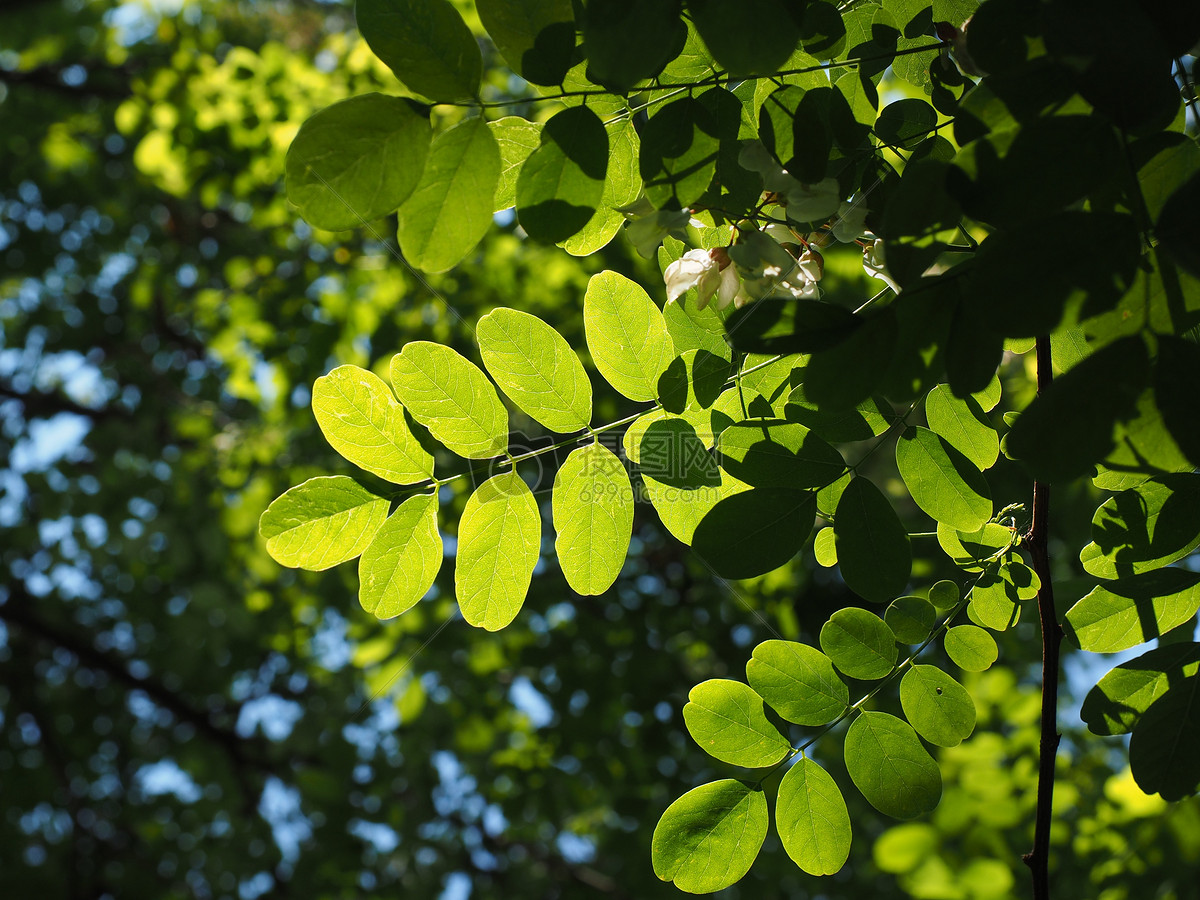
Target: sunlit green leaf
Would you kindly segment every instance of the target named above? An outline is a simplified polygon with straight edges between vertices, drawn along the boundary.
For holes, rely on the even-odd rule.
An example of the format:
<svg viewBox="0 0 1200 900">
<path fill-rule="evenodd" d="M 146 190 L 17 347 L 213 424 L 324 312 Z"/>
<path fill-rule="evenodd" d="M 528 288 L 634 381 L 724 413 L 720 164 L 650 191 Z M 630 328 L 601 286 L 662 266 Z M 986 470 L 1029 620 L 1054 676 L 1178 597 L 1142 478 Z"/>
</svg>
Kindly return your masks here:
<svg viewBox="0 0 1200 900">
<path fill-rule="evenodd" d="M 1155 477 L 1132 489 L 1120 492 L 1102 505 L 1093 517 L 1091 529 L 1092 541 L 1079 554 L 1087 573 L 1103 578 L 1114 578 L 1149 572 L 1182 558 L 1200 544 L 1200 475 L 1183 473 Z"/>
<path fill-rule="evenodd" d="M 479 487 L 468 500 L 459 523 L 455 580 L 455 591 L 463 617 L 469 624 L 491 631 L 502 629 L 514 619 L 524 602 L 540 550 L 541 523 L 538 507 L 528 486 L 514 471 L 492 477 Z"/>
<path fill-rule="evenodd" d="M 776 823 L 783 845 L 789 856 L 804 871 L 813 875 L 831 875 L 839 872 L 848 858 L 851 842 L 851 824 L 844 799 L 833 778 L 811 759 L 802 757 L 785 774 L 780 784 L 776 808 Z"/>
<path fill-rule="evenodd" d="M 943 523 L 939 523 L 937 531 L 938 542 L 942 548 L 958 567 L 968 572 L 980 572 L 1014 541 L 1014 530 L 995 523 L 989 523 L 974 531 L 959 531 Z"/>
<path fill-rule="evenodd" d="M 866 610 L 854 607 L 849 607 L 836 611 L 823 626 L 820 633 L 820 646 L 839 670 L 850 677 L 865 680 L 874 680 L 888 675 L 895 665 L 898 655 L 895 636 L 882 619 Z"/>
<path fill-rule="evenodd" d="M 420 182 L 398 211 L 398 238 L 401 250 L 409 262 L 426 272 L 443 272 L 452 268 L 470 253 L 489 228 L 492 220 L 494 195 L 500 172 L 501 160 L 498 145 L 485 121 L 478 116 L 463 121 L 434 138 Z"/>
<path fill-rule="evenodd" d="M 651 855 L 654 872 L 662 881 L 673 881 L 678 889 L 692 893 L 707 893 L 721 890 L 741 879 L 753 863 L 765 838 L 769 822 L 767 800 L 762 790 L 732 779 L 726 779 L 694 788 L 669 806 L 656 826 L 652 840 Z"/>
<path fill-rule="evenodd" d="M 905 716 L 920 736 L 931 743 L 944 747 L 957 746 L 973 732 L 976 721 L 976 707 L 969 694 L 958 682 L 934 665 L 914 665 L 902 678 L 899 691 L 901 703 Z"/>
<path fill-rule="evenodd" d="M 510 308 L 496 308 L 480 319 L 475 330 L 483 363 L 501 389 L 520 409 L 552 431 L 570 433 L 587 427 L 591 418 L 592 387 L 579 358 L 560 334 L 536 316 Z"/>
<path fill-rule="evenodd" d="M 973 588 L 968 609 L 968 614 L 973 622 L 996 631 L 1002 631 L 1016 624 L 1019 618 L 1019 610 L 1017 589 L 997 572 L 982 575 Z"/>
<path fill-rule="evenodd" d="M 587 344 L 597 369 L 618 391 L 633 400 L 647 401 L 657 399 L 659 379 L 674 357 L 674 348 L 661 312 L 642 288 L 631 280 L 615 272 L 605 271 L 591 277 L 584 299 L 584 319 Z"/>
<path fill-rule="evenodd" d="M 529 82 L 549 86 L 561 84 L 572 63 L 572 56 L 575 46 L 575 29 L 574 16 L 570 0 L 477 0 L 476 7 L 482 23 L 511 68 Z"/>
<path fill-rule="evenodd" d="M 1115 652 L 1127 649 L 1158 637 L 1193 618 L 1200 607 L 1200 574 L 1176 568 L 1165 568 L 1123 578 L 1100 585 L 1076 603 L 1067 613 L 1065 619 L 1065 632 L 1082 649 L 1094 652 Z"/>
<path fill-rule="evenodd" d="M 428 428 L 431 434 L 455 453 L 468 458 L 492 458 L 504 452 L 508 441 L 508 415 L 492 384 L 478 368 L 449 347 L 424 341 L 409 342 L 391 361 L 390 372 L 394 390 L 412 416 Z"/>
<path fill-rule="evenodd" d="M 638 166 L 639 138 L 633 119 L 629 118 L 616 123 L 609 131 L 609 154 L 603 189 L 597 209 L 586 223 L 572 236 L 560 242 L 560 246 L 573 256 L 587 256 L 607 245 L 617 233 L 626 220 L 620 209 L 635 202 L 643 189 Z"/>
<path fill-rule="evenodd" d="M 747 680 L 752 688 L 782 717 L 797 724 L 813 726 L 827 724 L 845 711 L 849 700 L 848 688 L 837 675 L 828 657 L 811 646 L 797 642 L 778 640 L 768 640 L 757 645 L 746 667 Z"/>
<path fill-rule="evenodd" d="M 312 404 L 315 417 L 330 445 L 349 461 L 394 483 L 411 484 L 431 477 L 433 473 L 433 458 L 418 442 L 405 420 L 404 411 L 384 382 L 372 372 L 355 366 L 339 366 L 316 380 L 313 387 Z"/>
<path fill-rule="evenodd" d="M 631 538 L 634 498 L 628 474 L 619 458 L 598 442 L 577 449 L 570 454 L 555 477 L 552 500 L 553 520 L 557 534 L 555 545 L 561 567 L 569 585 L 577 593 L 591 595 L 603 593 L 615 580 L 624 562 Z"/>
<path fill-rule="evenodd" d="M 845 738 L 845 760 L 850 777 L 863 796 L 879 811 L 896 818 L 906 819 L 929 813 L 941 799 L 942 785 L 940 769 L 924 748 L 912 727 L 898 718 L 882 712 L 865 711 L 851 725 Z"/>
<path fill-rule="evenodd" d="M 820 488 L 835 481 L 845 469 L 845 462 L 837 451 L 805 426 L 780 420 L 748 420 L 730 426 L 723 431 L 717 444 L 718 457 L 723 468 L 740 480 L 755 487 L 804 488 Z"/>
<path fill-rule="evenodd" d="M 482 61 L 476 40 L 454 6 L 447 0 L 356 0 L 355 17 L 359 29 L 370 48 L 393 72 L 404 85 L 417 93 L 440 103 L 473 99 L 478 94 Z"/>
<path fill-rule="evenodd" d="M 916 596 L 902 596 L 893 601 L 885 611 L 884 620 L 899 642 L 909 644 L 918 644 L 926 640 L 929 636 L 937 617 L 937 612 L 933 604 L 927 599 Z"/>
<path fill-rule="evenodd" d="M 316 112 L 304 122 L 289 149 L 286 161 L 286 189 L 289 200 L 297 207 L 302 217 L 313 226 L 333 231 L 361 227 L 397 209 L 416 188 L 424 170 L 432 136 L 427 113 L 408 100 L 370 92 L 348 99 Z"/>
<path fill-rule="evenodd" d="M 512 207 L 516 204 L 517 181 L 521 168 L 528 157 L 540 144 L 541 128 L 539 124 L 516 116 L 508 116 L 488 123 L 500 151 L 501 168 L 493 202 L 493 210 L 498 211 Z"/>
<path fill-rule="evenodd" d="M 836 534 L 832 527 L 827 526 L 819 530 L 814 538 L 814 557 L 819 564 L 827 569 L 837 565 L 838 561 L 836 545 Z"/>
<path fill-rule="evenodd" d="M 359 602 L 365 610 L 382 619 L 399 615 L 414 606 L 430 589 L 439 571 L 443 557 L 443 548 L 436 521 L 438 503 L 436 494 L 414 496 L 405 501 L 387 520 L 363 552 L 359 564 Z"/>
<path fill-rule="evenodd" d="M 518 175 L 516 198 L 517 216 L 522 226 L 531 237 L 551 243 L 567 240 L 586 225 L 600 208 L 609 158 L 609 139 L 603 124 L 595 112 L 585 106 L 573 106 L 558 112 L 543 125 L 539 145 L 526 159 Z"/>
<path fill-rule="evenodd" d="M 906 429 L 896 444 L 896 460 L 899 471 L 916 504 L 935 520 L 962 531 L 973 531 L 983 526 L 992 515 L 991 493 L 986 481 L 972 462 L 930 430 L 916 426 Z"/>
<path fill-rule="evenodd" d="M 1200 667 L 1200 643 L 1186 642 L 1158 647 L 1120 665 L 1108 672 L 1088 694 L 1079 713 L 1091 732 L 1100 735 L 1124 734 L 1132 730 L 1144 712 L 1174 684 L 1180 684 L 1185 677 L 1195 676 Z"/>
<path fill-rule="evenodd" d="M 683 716 L 689 732 L 698 745 L 713 757 L 731 764 L 751 768 L 770 766 L 782 759 L 790 748 L 788 741 L 766 718 L 761 697 L 747 685 L 727 679 L 711 679 L 694 686 L 689 693 L 689 701 L 684 707 Z"/>
<path fill-rule="evenodd" d="M 983 629 L 974 625 L 961 625 L 950 628 L 945 635 L 944 644 L 947 656 L 964 671 L 977 672 L 984 671 L 994 663 L 998 656 L 998 650 L 994 638 Z"/>
<path fill-rule="evenodd" d="M 320 571 L 354 558 L 363 552 L 387 519 L 389 503 L 346 476 L 323 476 L 311 479 L 290 489 L 273 501 L 260 518 L 259 529 L 269 554 L 282 565 Z"/>
<path fill-rule="evenodd" d="M 999 452 L 999 437 L 988 421 L 981 407 L 973 397 L 957 398 L 947 385 L 938 385 L 928 395 L 926 401 L 926 415 L 930 429 L 973 463 L 979 470 L 986 470 L 996 462 Z"/>
</svg>

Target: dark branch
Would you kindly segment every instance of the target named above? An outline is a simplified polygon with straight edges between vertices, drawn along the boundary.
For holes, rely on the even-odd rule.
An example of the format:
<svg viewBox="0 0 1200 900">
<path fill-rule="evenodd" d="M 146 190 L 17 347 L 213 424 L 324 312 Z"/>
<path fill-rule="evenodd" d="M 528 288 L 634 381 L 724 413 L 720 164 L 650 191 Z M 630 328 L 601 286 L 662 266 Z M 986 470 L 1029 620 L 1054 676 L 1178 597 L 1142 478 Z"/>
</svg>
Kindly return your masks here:
<svg viewBox="0 0 1200 900">
<path fill-rule="evenodd" d="M 23 404 L 26 419 L 48 418 L 61 413 L 70 413 L 98 421 L 109 419 L 130 419 L 130 413 L 122 408 L 112 406 L 97 408 L 89 407 L 78 403 L 61 394 L 32 391 L 26 392 L 19 391 L 0 381 L 0 399 L 15 399 Z"/>
<path fill-rule="evenodd" d="M 1022 857 L 1032 872 L 1034 900 L 1050 900 L 1049 855 L 1056 754 L 1061 736 L 1057 730 L 1057 709 L 1060 672 L 1060 647 L 1063 634 L 1055 609 L 1048 548 L 1050 497 L 1050 484 L 1035 480 L 1033 491 L 1033 512 L 1031 526 L 1025 537 L 1040 584 L 1038 602 L 1043 648 L 1041 726 L 1038 786 L 1033 849 Z M 1037 392 L 1040 396 L 1052 382 L 1052 365 L 1049 336 L 1041 336 L 1036 341 Z"/>
</svg>

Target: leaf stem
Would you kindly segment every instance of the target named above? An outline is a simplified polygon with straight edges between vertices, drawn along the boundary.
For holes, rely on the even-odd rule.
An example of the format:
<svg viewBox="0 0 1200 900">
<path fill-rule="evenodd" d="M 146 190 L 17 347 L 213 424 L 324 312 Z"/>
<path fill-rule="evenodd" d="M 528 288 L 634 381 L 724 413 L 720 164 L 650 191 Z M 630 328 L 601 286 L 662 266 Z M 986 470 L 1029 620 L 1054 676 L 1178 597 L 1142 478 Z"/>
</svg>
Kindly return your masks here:
<svg viewBox="0 0 1200 900">
<path fill-rule="evenodd" d="M 1057 730 L 1058 687 L 1060 675 L 1060 647 L 1063 634 L 1055 612 L 1048 548 L 1050 499 L 1050 484 L 1036 480 L 1033 487 L 1032 518 L 1030 528 L 1023 540 L 1027 545 L 1032 559 L 1032 566 L 1040 581 L 1040 587 L 1037 596 L 1043 647 L 1041 726 L 1035 831 L 1032 851 L 1022 856 L 1032 873 L 1034 900 L 1050 900 L 1049 854 L 1056 753 L 1061 737 Z M 1052 381 L 1052 366 L 1049 336 L 1043 335 L 1036 340 L 1037 395 L 1048 389 Z"/>
</svg>

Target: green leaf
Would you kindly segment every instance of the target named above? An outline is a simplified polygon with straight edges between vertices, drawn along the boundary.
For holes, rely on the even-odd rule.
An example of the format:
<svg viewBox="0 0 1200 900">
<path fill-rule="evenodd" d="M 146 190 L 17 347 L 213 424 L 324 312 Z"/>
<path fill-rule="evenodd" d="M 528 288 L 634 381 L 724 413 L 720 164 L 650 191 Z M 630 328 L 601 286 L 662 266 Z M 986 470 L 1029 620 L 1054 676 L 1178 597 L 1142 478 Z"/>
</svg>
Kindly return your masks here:
<svg viewBox="0 0 1200 900">
<path fill-rule="evenodd" d="M 345 364 L 317 379 L 312 391 L 312 405 L 315 418 L 330 445 L 347 460 L 396 484 L 410 484 L 433 477 L 433 459 L 419 443 L 405 420 L 403 407 L 398 403 L 385 383 L 371 371 Z"/>
<path fill-rule="evenodd" d="M 895 352 L 898 328 L 895 312 L 889 307 L 874 315 L 860 316 L 862 323 L 849 337 L 834 347 L 814 353 L 806 368 L 804 383 L 806 396 L 819 407 L 842 409 L 856 406 L 871 396 L 887 371 Z"/>
<path fill-rule="evenodd" d="M 960 588 L 956 582 L 948 580 L 940 580 L 930 587 L 929 594 L 929 600 L 937 610 L 948 610 L 957 605 L 961 597 Z"/>
<path fill-rule="evenodd" d="M 819 530 L 814 539 L 814 557 L 820 566 L 827 568 L 831 568 L 837 565 L 838 561 L 836 545 L 836 536 L 833 528 L 828 526 Z"/>
<path fill-rule="evenodd" d="M 779 762 L 790 750 L 790 742 L 766 719 L 762 698 L 747 685 L 727 679 L 711 679 L 694 686 L 689 693 L 689 701 L 684 707 L 683 716 L 689 732 L 698 745 L 713 757 L 729 764 L 752 768 L 766 767 Z"/>
<path fill-rule="evenodd" d="M 732 779 L 726 779 L 694 788 L 670 805 L 656 826 L 652 840 L 651 855 L 654 872 L 662 881 L 673 881 L 678 889 L 691 893 L 707 893 L 720 890 L 740 880 L 748 871 L 757 856 L 767 832 L 769 821 L 767 801 L 762 790 Z"/>
<path fill-rule="evenodd" d="M 638 462 L 641 473 L 673 487 L 688 489 L 700 487 L 714 488 L 721 483 L 720 469 L 708 452 L 691 422 L 683 418 L 666 417 L 649 423 L 640 442 Z"/>
<path fill-rule="evenodd" d="M 1155 232 L 1162 245 L 1178 265 L 1193 276 L 1200 277 L 1200 223 L 1195 211 L 1200 207 L 1200 173 L 1174 191 L 1164 205 L 1156 223 Z"/>
<path fill-rule="evenodd" d="M 805 426 L 778 420 L 748 420 L 731 425 L 723 431 L 717 443 L 718 457 L 722 466 L 736 478 L 754 487 L 771 488 L 818 488 L 833 483 L 845 470 L 845 462 L 837 451 Z"/>
<path fill-rule="evenodd" d="M 307 222 L 315 227 L 333 231 L 357 228 L 393 212 L 408 198 L 421 179 L 432 137 L 427 112 L 406 99 L 370 93 L 339 102 L 315 113 L 304 122 L 288 150 L 285 164 L 287 197 Z"/>
<path fill-rule="evenodd" d="M 994 559 L 998 554 L 1014 541 L 1014 531 L 996 523 L 987 523 L 982 528 L 969 532 L 958 531 L 945 524 L 938 524 L 937 535 L 939 543 L 942 548 L 958 567 L 968 572 L 982 572 Z"/>
<path fill-rule="evenodd" d="M 925 409 L 929 428 L 952 447 L 960 452 L 980 470 L 987 470 L 997 461 L 999 453 L 999 438 L 995 430 L 988 421 L 982 408 L 974 397 L 958 398 L 953 394 L 948 385 L 938 385 L 927 396 Z"/>
<path fill-rule="evenodd" d="M 747 486 L 718 469 L 719 482 L 716 486 L 704 484 L 679 487 L 668 485 L 642 472 L 641 477 L 645 491 L 667 531 L 681 543 L 692 545 L 697 526 L 714 508 L 719 501 L 747 490 Z"/>
<path fill-rule="evenodd" d="M 972 462 L 930 430 L 914 425 L 905 430 L 896 444 L 896 460 L 899 472 L 917 505 L 939 523 L 944 523 L 960 531 L 975 531 L 987 523 L 992 514 L 991 494 L 987 482 Z"/>
<path fill-rule="evenodd" d="M 1158 339 L 1158 357 L 1154 365 L 1154 395 L 1162 420 L 1187 460 L 1194 465 L 1200 465 L 1200 401 L 1197 396 L 1200 391 L 1200 348 L 1194 341 L 1161 335 Z"/>
<path fill-rule="evenodd" d="M 763 575 L 785 564 L 801 550 L 811 532 L 816 513 L 816 495 L 808 491 L 779 488 L 754 488 L 722 499 L 701 519 L 692 537 L 692 547 L 696 554 L 722 578 L 739 579 Z"/>
<path fill-rule="evenodd" d="M 290 489 L 273 501 L 259 519 L 259 532 L 266 541 L 266 548 L 271 557 L 282 565 L 320 571 L 354 558 L 363 552 L 387 519 L 389 503 L 346 476 L 323 476 L 311 479 Z"/>
<path fill-rule="evenodd" d="M 944 747 L 954 747 L 971 735 L 976 723 L 976 708 L 969 694 L 957 681 L 935 666 L 927 665 L 914 665 L 902 678 L 899 691 L 901 703 L 905 716 L 920 736 L 931 743 Z"/>
<path fill-rule="evenodd" d="M 1080 559 L 1087 573 L 1102 578 L 1115 578 L 1152 571 L 1184 557 L 1200 544 L 1200 474 L 1180 473 L 1152 478 L 1107 500 L 1096 512 L 1091 523 L 1092 542 L 1081 551 Z"/>
<path fill-rule="evenodd" d="M 609 139 L 603 124 L 594 111 L 584 105 L 563 109 L 548 120 L 542 128 L 540 145 L 527 157 L 518 177 L 516 198 L 517 216 L 523 228 L 532 238 L 552 243 L 566 241 L 587 225 L 601 205 L 609 156 Z"/>
<path fill-rule="evenodd" d="M 883 434 L 888 428 L 895 415 L 886 399 L 876 396 L 863 401 L 855 408 L 847 410 L 832 410 L 819 408 L 808 400 L 802 383 L 793 390 L 784 409 L 787 419 L 801 423 L 812 429 L 828 441 L 837 443 L 864 440 Z"/>
<path fill-rule="evenodd" d="M 494 387 L 479 368 L 451 348 L 430 342 L 416 341 L 405 345 L 402 352 L 393 356 L 390 365 L 390 374 L 394 389 L 403 404 L 417 421 L 426 426 L 434 437 L 460 456 L 477 459 L 493 458 L 505 452 L 508 441 L 508 415 Z"/>
<path fill-rule="evenodd" d="M 1081 649 L 1093 652 L 1118 652 L 1159 637 L 1194 617 L 1200 606 L 1200 574 L 1176 568 L 1164 568 L 1111 581 L 1097 587 L 1075 604 L 1067 613 L 1065 619 L 1065 632 Z"/>
<path fill-rule="evenodd" d="M 835 612 L 821 629 L 819 641 L 822 649 L 840 671 L 850 677 L 862 680 L 875 680 L 888 675 L 894 667 L 898 656 L 895 636 L 882 619 L 866 610 L 848 606 Z"/>
<path fill-rule="evenodd" d="M 639 159 L 639 167 L 648 200 L 657 208 L 687 209 L 704 194 L 715 175 L 720 136 L 716 119 L 706 106 L 695 99 L 683 98 L 665 105 L 655 111 L 643 128 Z"/>
<path fill-rule="evenodd" d="M 1166 693 L 1151 704 L 1133 729 L 1129 747 L 1129 760 L 1134 779 L 1145 794 L 1158 793 L 1164 800 L 1175 801 L 1195 794 L 1200 788 L 1200 755 L 1195 751 L 1200 744 L 1200 675 L 1193 675 L 1171 686 Z"/>
<path fill-rule="evenodd" d="M 944 644 L 947 655 L 957 666 L 965 671 L 980 672 L 990 667 L 998 657 L 998 649 L 994 639 L 983 629 L 974 625 L 960 625 L 949 629 L 945 635 Z"/>
<path fill-rule="evenodd" d="M 1126 734 L 1133 729 L 1145 711 L 1174 684 L 1179 684 L 1186 677 L 1195 676 L 1200 669 L 1200 644 L 1188 642 L 1158 647 L 1120 665 L 1108 672 L 1088 694 L 1079 713 L 1091 732 L 1098 735 Z"/>
<path fill-rule="evenodd" d="M 899 642 L 912 645 L 921 643 L 929 637 L 937 616 L 937 612 L 933 604 L 927 599 L 917 596 L 905 596 L 896 598 L 885 610 L 884 620 Z"/>
<path fill-rule="evenodd" d="M 776 825 L 785 850 L 798 867 L 812 875 L 832 875 L 841 870 L 848 857 L 852 836 L 849 814 L 841 793 L 831 776 L 812 760 L 802 757 L 785 774 L 780 784 L 776 808 Z"/>
<path fill-rule="evenodd" d="M 537 85 L 552 86 L 561 84 L 571 65 L 575 44 L 575 29 L 574 16 L 570 0 L 477 0 L 476 6 L 481 22 L 510 67 L 525 80 Z"/>
<path fill-rule="evenodd" d="M 591 384 L 578 357 L 560 334 L 536 316 L 510 308 L 496 308 L 478 321 L 476 335 L 484 365 L 504 393 L 516 406 L 550 430 L 561 433 L 571 433 L 588 427 L 591 417 L 592 391 Z"/>
<path fill-rule="evenodd" d="M 911 571 L 912 559 L 909 538 L 887 497 L 868 479 L 856 476 L 850 482 L 839 499 L 834 519 L 838 559 L 843 579 L 854 592 L 873 602 L 886 602 L 905 589 Z"/>
<path fill-rule="evenodd" d="M 800 725 L 819 726 L 833 721 L 846 710 L 849 700 L 848 688 L 837 675 L 828 657 L 813 647 L 797 642 L 778 640 L 768 640 L 757 645 L 746 667 L 747 680 L 752 688 L 783 718 Z"/>
<path fill-rule="evenodd" d="M 974 586 L 968 608 L 968 613 L 973 622 L 996 631 L 1003 631 L 1015 624 L 1019 618 L 1019 608 L 1016 588 L 997 573 L 993 574 L 983 574 Z"/>
<path fill-rule="evenodd" d="M 1092 465 L 1106 457 L 1114 447 L 1113 430 L 1115 422 L 1132 418 L 1135 413 L 1137 399 L 1147 385 L 1149 372 L 1146 348 L 1141 336 L 1121 339 L 1099 350 L 1057 379 L 1020 414 L 1005 442 L 1007 455 L 1019 461 L 1040 481 L 1064 481 L 1086 473 Z"/>
<path fill-rule="evenodd" d="M 443 558 L 443 546 L 437 527 L 437 494 L 410 496 L 387 520 L 363 552 L 359 564 L 359 600 L 363 609 L 381 619 L 392 618 L 412 608 L 429 590 L 438 574 Z"/>
<path fill-rule="evenodd" d="M 658 397 L 665 409 L 672 413 L 683 414 L 690 410 L 702 410 L 713 406 L 724 390 L 731 372 L 729 359 L 699 350 L 689 350 L 674 359 L 660 377 L 658 384 Z"/>
<path fill-rule="evenodd" d="M 718 0 L 689 0 L 688 7 L 691 18 L 713 59 L 733 76 L 774 74 L 788 59 L 799 43 L 800 33 L 791 11 L 783 0 L 747 0 L 735 6 Z"/>
<path fill-rule="evenodd" d="M 682 50 L 686 39 L 686 29 L 681 19 L 681 0 L 589 0 L 581 23 L 584 49 L 588 61 L 587 74 L 588 79 L 616 94 L 625 94 L 638 82 L 656 75 Z"/>
<path fill-rule="evenodd" d="M 540 145 L 541 125 L 516 116 L 508 116 L 488 123 L 499 149 L 501 162 L 500 173 L 493 201 L 493 212 L 513 207 L 516 202 L 517 182 L 521 168 L 528 157 Z"/>
<path fill-rule="evenodd" d="M 617 123 L 609 135 L 609 153 L 603 189 L 598 208 L 588 221 L 572 236 L 560 242 L 560 246 L 573 256 L 587 256 L 607 245 L 618 232 L 626 220 L 620 208 L 633 204 L 641 193 L 642 185 L 638 163 L 640 142 L 633 118 L 628 118 Z"/>
<path fill-rule="evenodd" d="M 557 534 L 555 546 L 566 581 L 577 594 L 599 595 L 611 586 L 622 568 L 631 539 L 634 505 L 634 498 L 628 474 L 619 458 L 598 442 L 573 450 L 555 476 L 552 499 L 553 519 Z"/>
<path fill-rule="evenodd" d="M 846 735 L 844 752 L 848 773 L 863 796 L 879 811 L 896 818 L 907 819 L 928 813 L 937 806 L 941 796 L 942 786 L 940 769 L 924 748 L 913 729 L 905 722 L 887 713 L 868 711 L 862 713 L 851 725 Z"/>
<path fill-rule="evenodd" d="M 591 277 L 584 298 L 584 321 L 587 344 L 597 369 L 614 388 L 632 400 L 649 401 L 657 398 L 659 379 L 674 357 L 674 348 L 661 312 L 642 288 L 631 280 L 615 272 L 603 271 Z"/>
<path fill-rule="evenodd" d="M 895 101 L 887 105 L 879 114 L 874 126 L 874 131 L 879 138 L 890 146 L 911 149 L 921 142 L 937 123 L 937 112 L 925 100 L 908 98 Z"/>
<path fill-rule="evenodd" d="M 456 596 L 464 619 L 471 625 L 493 631 L 503 628 L 514 619 L 524 602 L 539 555 L 541 530 L 539 509 L 528 487 L 516 472 L 507 472 L 493 477 L 479 487 L 467 501 L 459 524 L 455 581 Z"/>
<path fill-rule="evenodd" d="M 409 262 L 428 273 L 444 272 L 454 267 L 470 253 L 491 225 L 495 190 L 499 179 L 501 163 L 499 148 L 486 122 L 480 116 L 465 120 L 435 137 L 420 182 L 398 211 L 398 239 L 401 251 Z"/>
<path fill-rule="evenodd" d="M 452 102 L 474 99 L 478 94 L 482 65 L 481 55 L 475 38 L 453 5 L 447 0 L 356 0 L 355 15 L 358 27 L 371 50 L 386 64 L 406 87 L 437 102 Z"/>
</svg>

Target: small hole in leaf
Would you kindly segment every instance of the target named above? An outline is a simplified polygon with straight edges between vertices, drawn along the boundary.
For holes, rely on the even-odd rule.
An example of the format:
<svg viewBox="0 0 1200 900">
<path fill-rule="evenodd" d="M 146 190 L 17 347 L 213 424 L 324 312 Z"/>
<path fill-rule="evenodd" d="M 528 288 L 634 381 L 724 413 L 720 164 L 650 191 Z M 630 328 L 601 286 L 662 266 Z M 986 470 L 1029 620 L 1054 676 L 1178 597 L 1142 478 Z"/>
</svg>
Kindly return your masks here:
<svg viewBox="0 0 1200 900">
<path fill-rule="evenodd" d="M 939 687 L 936 688 L 936 692 L 939 696 L 943 693 L 943 689 Z"/>
</svg>

